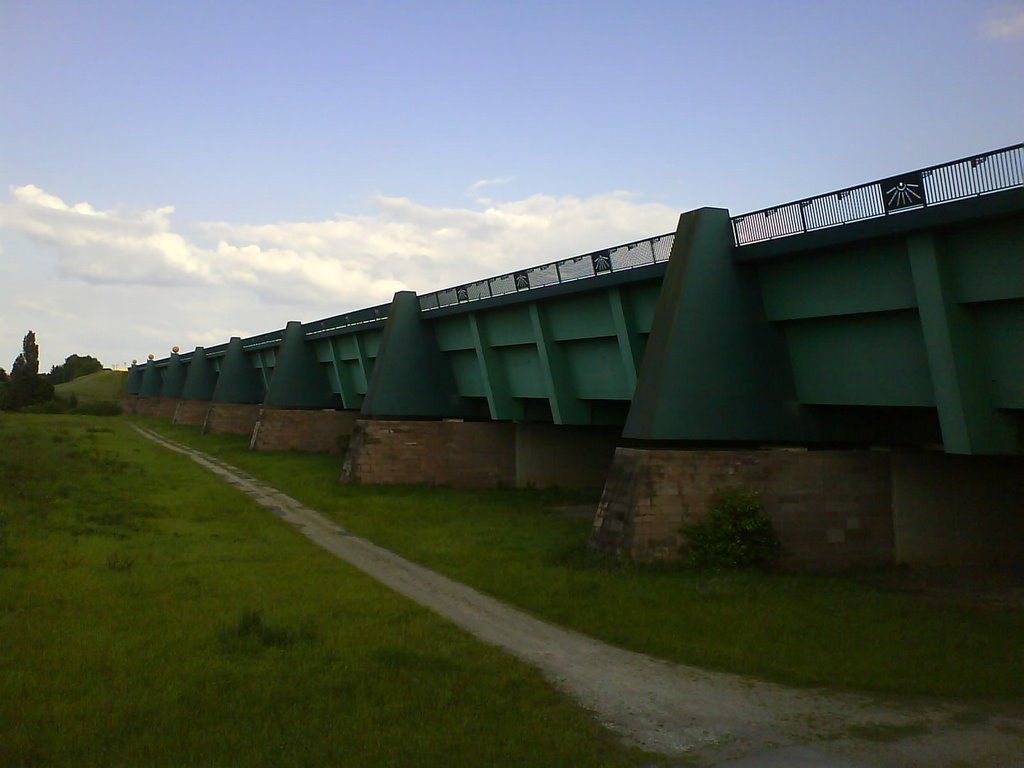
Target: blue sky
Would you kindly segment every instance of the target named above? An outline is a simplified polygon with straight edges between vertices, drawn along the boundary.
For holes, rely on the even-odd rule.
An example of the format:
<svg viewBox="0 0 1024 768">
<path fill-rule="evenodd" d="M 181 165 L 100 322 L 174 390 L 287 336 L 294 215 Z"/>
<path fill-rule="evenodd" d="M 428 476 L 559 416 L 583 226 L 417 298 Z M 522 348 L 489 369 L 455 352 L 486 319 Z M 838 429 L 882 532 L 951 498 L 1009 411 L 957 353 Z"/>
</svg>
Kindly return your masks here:
<svg viewBox="0 0 1024 768">
<path fill-rule="evenodd" d="M 151 3 L 0 0 L 0 366 L 9 368 L 27 328 L 38 332 L 45 367 L 72 353 L 93 354 L 109 365 L 246 335 L 385 301 L 401 287 L 421 292 L 674 229 L 679 212 L 705 205 L 728 207 L 734 214 L 1024 140 L 1024 2 L 603 2 Z"/>
</svg>

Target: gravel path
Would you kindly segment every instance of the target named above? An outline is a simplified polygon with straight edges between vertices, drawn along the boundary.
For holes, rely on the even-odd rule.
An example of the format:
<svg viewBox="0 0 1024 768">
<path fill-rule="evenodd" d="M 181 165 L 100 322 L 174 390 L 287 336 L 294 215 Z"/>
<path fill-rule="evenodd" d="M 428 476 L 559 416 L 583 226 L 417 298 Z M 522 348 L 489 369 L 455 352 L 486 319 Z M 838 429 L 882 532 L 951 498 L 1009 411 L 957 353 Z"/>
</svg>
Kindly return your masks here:
<svg viewBox="0 0 1024 768">
<path fill-rule="evenodd" d="M 572 631 L 553 626 L 346 532 L 342 527 L 277 490 L 225 462 L 133 425 L 139 433 L 171 450 L 187 456 L 242 491 L 323 548 L 401 594 L 426 607 L 478 637 L 535 666 L 626 741 L 666 756 L 662 765 L 686 764 L 756 767 L 865 766 L 1021 766 L 1024 759 L 1024 717 L 977 710 L 948 702 L 918 701 L 891 704 L 866 697 L 815 690 L 796 689 L 674 664 L 610 646 Z"/>
</svg>

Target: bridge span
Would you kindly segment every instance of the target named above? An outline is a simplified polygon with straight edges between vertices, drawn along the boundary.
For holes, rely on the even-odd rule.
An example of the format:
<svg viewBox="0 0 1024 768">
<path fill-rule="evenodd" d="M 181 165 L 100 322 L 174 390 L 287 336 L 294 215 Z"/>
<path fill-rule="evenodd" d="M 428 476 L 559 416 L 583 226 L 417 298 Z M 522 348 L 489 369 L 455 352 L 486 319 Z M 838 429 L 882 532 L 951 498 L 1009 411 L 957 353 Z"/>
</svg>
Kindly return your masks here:
<svg viewBox="0 0 1024 768">
<path fill-rule="evenodd" d="M 1021 562 L 1024 537 L 1024 145 L 1018 145 L 739 216 L 711 207 L 683 213 L 674 232 L 431 293 L 399 292 L 392 302 L 133 365 L 124 397 L 127 411 L 250 436 L 252 448 L 338 451 L 341 479 L 351 482 L 427 482 L 469 486 L 562 485 L 604 488 L 591 542 L 598 549 L 640 559 L 668 559 L 678 554 L 681 526 L 704 515 L 710 495 L 725 485 L 758 489 L 793 565 L 834 566 L 870 562 Z"/>
</svg>

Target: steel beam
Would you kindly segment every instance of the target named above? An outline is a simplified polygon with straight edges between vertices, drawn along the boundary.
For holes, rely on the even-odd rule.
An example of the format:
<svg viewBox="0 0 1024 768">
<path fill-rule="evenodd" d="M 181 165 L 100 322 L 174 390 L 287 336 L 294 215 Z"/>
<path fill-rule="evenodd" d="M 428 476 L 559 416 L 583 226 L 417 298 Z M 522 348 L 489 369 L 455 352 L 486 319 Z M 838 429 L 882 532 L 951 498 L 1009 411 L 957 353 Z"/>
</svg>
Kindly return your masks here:
<svg viewBox="0 0 1024 768">
<path fill-rule="evenodd" d="M 532 302 L 529 306 L 530 321 L 532 327 L 543 380 L 548 396 L 553 422 L 557 424 L 587 425 L 591 423 L 589 408 L 577 397 L 573 387 L 570 369 L 561 350 L 552 337 L 548 323 L 539 302 Z"/>
<path fill-rule="evenodd" d="M 521 402 L 512 397 L 506 372 L 490 344 L 486 334 L 485 321 L 477 312 L 468 313 L 468 321 L 478 364 L 491 418 L 495 420 L 518 420 L 523 418 L 523 407 Z"/>
<path fill-rule="evenodd" d="M 959 454 L 1012 453 L 1015 447 L 1015 432 L 1012 426 L 994 406 L 984 365 L 967 310 L 954 300 L 955 288 L 936 246 L 932 232 L 923 232 L 908 237 L 907 245 L 930 372 L 946 452 Z"/>
</svg>

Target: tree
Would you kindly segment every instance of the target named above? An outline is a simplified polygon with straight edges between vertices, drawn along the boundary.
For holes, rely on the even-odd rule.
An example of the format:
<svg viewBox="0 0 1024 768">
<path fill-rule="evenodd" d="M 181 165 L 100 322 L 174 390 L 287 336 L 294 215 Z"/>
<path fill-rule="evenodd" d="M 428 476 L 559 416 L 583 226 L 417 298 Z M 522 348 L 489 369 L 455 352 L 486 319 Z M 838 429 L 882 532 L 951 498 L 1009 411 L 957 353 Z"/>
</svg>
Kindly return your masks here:
<svg viewBox="0 0 1024 768">
<path fill-rule="evenodd" d="M 80 356 L 76 354 L 69 355 L 62 365 L 53 366 L 49 374 L 49 381 L 55 385 L 71 381 L 76 378 L 103 370 L 103 364 L 97 359 L 90 356 Z"/>
<path fill-rule="evenodd" d="M 39 349 L 34 332 L 30 330 L 23 339 L 23 349 L 14 362 L 9 379 L 9 392 L 5 409 L 17 409 L 24 406 L 50 401 L 53 397 L 53 385 L 43 376 L 39 376 Z"/>
</svg>

